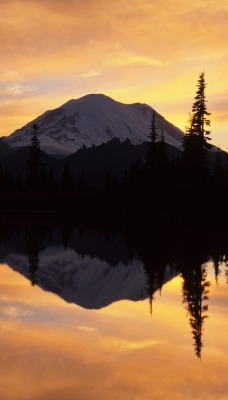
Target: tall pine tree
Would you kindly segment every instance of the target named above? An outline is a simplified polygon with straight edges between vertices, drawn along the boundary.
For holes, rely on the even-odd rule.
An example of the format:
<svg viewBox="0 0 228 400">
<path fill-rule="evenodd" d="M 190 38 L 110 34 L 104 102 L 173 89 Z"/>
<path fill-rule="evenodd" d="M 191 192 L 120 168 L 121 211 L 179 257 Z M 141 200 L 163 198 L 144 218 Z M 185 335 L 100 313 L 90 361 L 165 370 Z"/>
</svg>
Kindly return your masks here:
<svg viewBox="0 0 228 400">
<path fill-rule="evenodd" d="M 202 213 L 202 211 L 206 211 L 209 199 L 207 194 L 208 188 L 208 179 L 209 175 L 208 162 L 208 150 L 210 147 L 209 141 L 210 130 L 209 132 L 210 122 L 208 118 L 210 114 L 207 109 L 205 92 L 206 86 L 204 72 L 202 72 L 199 76 L 196 93 L 189 120 L 189 125 L 184 136 L 182 158 L 180 173 L 181 180 L 182 202 L 188 211 L 191 211 L 195 213 Z"/>
<path fill-rule="evenodd" d="M 34 124 L 32 127 L 33 131 L 31 139 L 31 144 L 29 149 L 30 155 L 28 161 L 27 180 L 26 185 L 29 190 L 38 190 L 40 189 L 41 179 L 41 156 L 40 143 L 38 137 L 39 132 L 39 128 L 37 124 Z"/>
<path fill-rule="evenodd" d="M 153 110 L 152 116 L 150 130 L 150 132 L 148 136 L 150 140 L 148 151 L 146 158 L 145 167 L 145 171 L 147 175 L 152 175 L 154 174 L 157 162 L 158 154 L 158 145 L 157 141 L 158 137 L 157 131 L 157 127 L 155 119 L 155 113 Z"/>
<path fill-rule="evenodd" d="M 205 171 L 207 160 L 207 151 L 210 147 L 208 141 L 211 139 L 209 138 L 210 132 L 209 128 L 210 126 L 210 120 L 207 118 L 210 114 L 207 109 L 205 92 L 206 86 L 205 79 L 205 75 L 203 71 L 199 76 L 197 83 L 197 89 L 196 94 L 190 115 L 188 128 L 186 129 L 186 133 L 184 137 L 183 144 L 184 151 L 183 152 L 183 159 L 185 166 L 190 167 L 194 173 L 200 174 L 203 170 Z"/>
</svg>

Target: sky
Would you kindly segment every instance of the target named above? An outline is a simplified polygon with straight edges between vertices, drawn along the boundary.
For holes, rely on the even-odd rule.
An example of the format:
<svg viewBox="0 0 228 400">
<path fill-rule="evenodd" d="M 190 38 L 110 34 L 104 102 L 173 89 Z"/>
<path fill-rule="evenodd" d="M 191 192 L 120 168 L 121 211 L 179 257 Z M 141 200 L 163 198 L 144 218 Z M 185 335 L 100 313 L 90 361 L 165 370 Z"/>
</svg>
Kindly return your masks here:
<svg viewBox="0 0 228 400">
<path fill-rule="evenodd" d="M 224 150 L 228 150 L 228 133 L 227 129 L 228 117 L 227 99 L 228 91 L 228 53 L 227 48 L 228 26 L 228 0 L 193 0 L 189 2 L 182 0 L 114 0 L 6 0 L 0 0 L 0 28 L 1 52 L 0 75 L 0 136 L 7 136 L 46 111 L 60 106 L 72 98 L 76 99 L 90 93 L 103 93 L 118 101 L 125 103 L 143 102 L 150 105 L 169 121 L 181 129 L 185 130 L 194 99 L 197 80 L 201 72 L 205 71 L 207 108 L 210 113 L 212 142 Z"/>
<path fill-rule="evenodd" d="M 227 379 L 228 352 L 227 335 L 227 287 L 225 271 L 222 267 L 218 286 L 215 282 L 213 268 L 211 268 L 211 283 L 209 297 L 209 317 L 204 322 L 202 359 L 197 359 L 193 347 L 193 339 L 189 319 L 182 298 L 182 279 L 178 276 L 163 286 L 161 295 L 157 292 L 151 317 L 148 299 L 144 301 L 119 301 L 99 310 L 81 308 L 75 304 L 66 303 L 58 296 L 34 286 L 20 274 L 12 270 L 5 264 L 0 264 L 0 285 L 1 291 L 0 314 L 0 339 L 1 343 L 0 364 L 0 388 L 1 400 L 35 400 L 90 399 L 111 400 L 121 399 L 130 400 L 159 400 L 169 398 L 171 393 L 174 400 L 222 400 L 226 398 L 228 384 Z"/>
</svg>

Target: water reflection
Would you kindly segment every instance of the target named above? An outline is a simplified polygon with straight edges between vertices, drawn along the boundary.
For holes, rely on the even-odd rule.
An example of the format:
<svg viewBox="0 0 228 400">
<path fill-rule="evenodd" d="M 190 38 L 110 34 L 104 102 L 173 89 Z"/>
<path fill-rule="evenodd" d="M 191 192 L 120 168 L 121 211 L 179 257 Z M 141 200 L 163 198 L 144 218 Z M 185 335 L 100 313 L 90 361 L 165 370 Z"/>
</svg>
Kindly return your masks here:
<svg viewBox="0 0 228 400">
<path fill-rule="evenodd" d="M 13 269 L 22 274 L 31 281 L 32 286 L 37 285 L 43 289 L 55 293 L 67 302 L 76 304 L 87 309 L 101 309 L 117 301 L 125 299 L 136 301 L 148 299 L 150 303 L 148 309 L 152 316 L 155 294 L 158 290 L 161 294 L 164 285 L 178 275 L 182 276 L 182 302 L 186 308 L 193 339 L 193 345 L 196 356 L 201 359 L 203 343 L 203 333 L 206 319 L 209 315 L 209 306 L 211 278 L 207 274 L 207 264 L 210 260 L 213 264 L 215 279 L 218 286 L 222 267 L 227 276 L 228 247 L 225 232 L 213 232 L 198 224 L 197 229 L 191 225 L 183 230 L 183 226 L 171 227 L 162 225 L 156 225 L 146 230 L 139 227 L 135 232 L 126 228 L 116 231 L 102 227 L 98 228 L 74 224 L 36 223 L 2 223 L 0 241 L 0 261 L 7 264 Z"/>
</svg>

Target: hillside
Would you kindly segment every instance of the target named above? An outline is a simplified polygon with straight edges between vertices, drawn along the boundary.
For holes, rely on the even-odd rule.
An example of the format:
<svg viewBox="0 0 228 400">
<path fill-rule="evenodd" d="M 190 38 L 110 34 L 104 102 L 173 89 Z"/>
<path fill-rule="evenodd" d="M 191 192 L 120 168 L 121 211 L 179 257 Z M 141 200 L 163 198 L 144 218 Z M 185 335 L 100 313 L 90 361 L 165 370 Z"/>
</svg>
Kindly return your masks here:
<svg viewBox="0 0 228 400">
<path fill-rule="evenodd" d="M 8 137 L 3 138 L 10 147 L 27 147 L 30 143 L 33 123 L 38 124 L 40 131 L 39 138 L 41 147 L 47 154 L 64 157 L 74 153 L 81 148 L 96 146 L 109 142 L 112 138 L 119 138 L 121 142 L 129 139 L 133 145 L 137 145 L 149 140 L 148 137 L 153 110 L 149 105 L 137 103 L 131 104 L 123 104 L 101 94 L 91 94 L 75 100 L 71 100 L 56 109 L 46 112 L 20 129 L 17 130 Z M 158 135 L 163 131 L 166 143 L 179 148 L 182 142 L 183 134 L 180 130 L 170 123 L 163 117 L 155 111 Z"/>
</svg>

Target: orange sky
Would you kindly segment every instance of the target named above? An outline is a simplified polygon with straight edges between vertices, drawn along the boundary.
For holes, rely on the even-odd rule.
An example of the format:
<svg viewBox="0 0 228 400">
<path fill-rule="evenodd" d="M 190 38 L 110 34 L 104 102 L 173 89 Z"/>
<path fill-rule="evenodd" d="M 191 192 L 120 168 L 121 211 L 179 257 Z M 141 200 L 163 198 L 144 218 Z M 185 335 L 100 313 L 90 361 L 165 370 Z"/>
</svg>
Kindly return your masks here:
<svg viewBox="0 0 228 400">
<path fill-rule="evenodd" d="M 149 104 L 171 122 L 182 129 L 185 127 L 195 94 L 197 80 L 200 72 L 205 71 L 205 77 L 208 84 L 206 94 L 208 102 L 208 109 L 211 113 L 212 141 L 226 150 L 228 146 L 228 133 L 226 129 L 228 120 L 227 100 L 228 86 L 228 57 L 227 48 L 228 26 L 228 0 L 194 0 L 187 2 L 180 0 L 97 0 L 0 0 L 0 28 L 1 52 L 0 75 L 0 135 L 8 135 L 47 110 L 57 107 L 72 98 L 78 98 L 89 93 L 103 93 L 119 101 L 128 103 L 140 101 Z"/>
<path fill-rule="evenodd" d="M 216 287 L 213 268 L 209 269 L 209 276 L 212 284 L 209 296 L 209 318 L 204 322 L 202 361 L 198 360 L 194 354 L 192 333 L 187 312 L 183 304 L 181 291 L 182 281 L 180 277 L 175 278 L 163 287 L 162 294 L 155 293 L 155 298 L 152 317 L 150 316 L 148 300 L 135 302 L 131 301 L 120 301 L 100 310 L 87 310 L 65 302 L 51 292 L 44 292 L 38 287 L 32 287 L 29 281 L 6 265 L 0 264 L 0 284 L 1 292 L 0 315 L 0 340 L 1 344 L 0 363 L 0 397 L 5 400 L 37 400 L 88 399 L 113 400 L 120 399 L 131 400 L 142 399 L 147 400 L 152 399 L 157 400 L 166 399 L 171 392 L 174 400 L 225 399 L 227 391 L 227 303 L 226 299 L 227 287 L 224 268 L 219 277 L 219 283 Z"/>
</svg>

